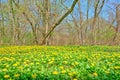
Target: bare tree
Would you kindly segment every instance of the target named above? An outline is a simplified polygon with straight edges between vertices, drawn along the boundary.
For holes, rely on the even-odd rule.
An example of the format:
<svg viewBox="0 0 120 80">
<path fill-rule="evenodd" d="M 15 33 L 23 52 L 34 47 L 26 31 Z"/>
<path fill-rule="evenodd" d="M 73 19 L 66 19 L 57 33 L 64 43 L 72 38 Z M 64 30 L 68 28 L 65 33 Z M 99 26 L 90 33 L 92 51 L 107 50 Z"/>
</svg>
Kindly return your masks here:
<svg viewBox="0 0 120 80">
<path fill-rule="evenodd" d="M 114 37 L 113 36 L 113 41 L 114 43 L 116 39 L 120 30 L 120 5 L 119 3 L 116 7 L 116 20 L 117 24 L 115 30 L 116 31 Z"/>
<path fill-rule="evenodd" d="M 79 0 L 74 0 L 74 1 L 71 7 L 59 20 L 53 24 L 51 29 L 50 30 L 45 36 L 46 37 L 43 37 L 41 44 L 44 44 L 46 40 L 46 39 L 56 27 L 58 25 L 62 22 L 64 18 L 70 14 L 73 10 L 75 6 L 78 1 Z"/>
<path fill-rule="evenodd" d="M 95 31 L 95 24 L 96 24 L 96 20 L 99 15 L 105 3 L 105 0 L 102 0 L 102 4 L 100 5 L 100 8 L 99 8 L 100 0 L 97 0 L 97 2 L 95 1 L 95 7 L 94 7 L 94 18 L 93 18 L 93 23 L 92 23 L 92 43 L 93 45 L 96 43 L 96 33 L 95 32 L 97 32 Z M 99 9 L 99 10 L 98 10 Z"/>
<path fill-rule="evenodd" d="M 45 0 L 43 1 L 44 3 L 45 16 L 43 16 L 45 20 L 45 26 L 46 30 L 45 28 L 45 34 L 49 33 L 48 32 L 49 27 L 49 23 L 50 11 L 50 4 L 49 0 Z M 49 43 L 48 40 L 49 42 L 48 38 L 46 38 L 45 45 L 49 45 Z"/>
</svg>

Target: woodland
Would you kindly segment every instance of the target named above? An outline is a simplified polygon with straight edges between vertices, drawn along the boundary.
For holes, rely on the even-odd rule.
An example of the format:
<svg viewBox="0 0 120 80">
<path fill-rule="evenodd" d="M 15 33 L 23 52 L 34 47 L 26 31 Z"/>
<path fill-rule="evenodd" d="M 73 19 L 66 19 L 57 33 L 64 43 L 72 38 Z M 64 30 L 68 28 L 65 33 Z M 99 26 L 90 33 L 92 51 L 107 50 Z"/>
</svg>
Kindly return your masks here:
<svg viewBox="0 0 120 80">
<path fill-rule="evenodd" d="M 0 45 L 120 45 L 120 1 L 118 0 L 0 0 Z"/>
</svg>

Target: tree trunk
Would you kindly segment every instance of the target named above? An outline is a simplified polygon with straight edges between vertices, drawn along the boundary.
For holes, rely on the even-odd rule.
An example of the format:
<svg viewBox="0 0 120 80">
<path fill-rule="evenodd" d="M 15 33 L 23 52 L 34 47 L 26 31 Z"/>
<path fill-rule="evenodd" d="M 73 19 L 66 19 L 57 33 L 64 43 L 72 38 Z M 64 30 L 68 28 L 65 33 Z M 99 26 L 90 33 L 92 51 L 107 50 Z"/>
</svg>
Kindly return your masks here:
<svg viewBox="0 0 120 80">
<path fill-rule="evenodd" d="M 2 9 L 1 12 L 2 10 L 1 14 L 2 18 L 1 22 L 0 33 L 1 33 L 0 36 L 0 42 L 1 44 L 4 43 L 4 38 L 5 34 L 4 27 L 4 15 Z"/>
<path fill-rule="evenodd" d="M 45 16 L 44 15 L 45 19 L 45 34 L 49 33 L 48 32 L 49 26 L 49 12 L 50 14 L 49 6 L 50 8 L 49 4 L 50 6 L 49 0 L 44 0 L 44 4 Z M 49 41 L 48 38 L 46 38 L 45 45 L 49 45 Z"/>
<path fill-rule="evenodd" d="M 120 3 L 118 6 L 117 4 L 116 11 L 116 20 L 117 24 L 115 30 L 116 31 L 114 36 L 113 39 L 113 43 L 115 43 L 117 38 L 117 36 L 120 30 Z"/>
<path fill-rule="evenodd" d="M 105 0 L 102 0 L 102 3 L 99 10 L 98 9 L 100 1 L 101 0 L 98 0 L 95 6 L 95 10 L 94 15 L 92 26 L 92 45 L 96 44 L 96 33 L 95 29 L 96 21 L 105 3 Z"/>
<path fill-rule="evenodd" d="M 36 30 L 33 24 L 26 14 L 27 13 L 23 12 L 22 13 L 25 17 L 27 21 L 28 21 L 31 26 L 34 38 L 33 42 L 36 44 L 38 44 L 37 36 L 36 31 Z M 14 0 L 13 1 L 14 3 L 17 8 L 20 9 L 18 4 L 16 4 Z"/>
<path fill-rule="evenodd" d="M 48 39 L 48 36 L 52 33 L 50 32 L 54 32 L 53 31 L 56 27 L 56 26 L 60 24 L 64 19 L 65 18 L 72 12 L 75 6 L 78 1 L 79 0 L 74 0 L 74 1 L 70 9 L 60 18 L 57 22 L 52 25 L 50 30 L 43 38 L 41 44 L 43 45 L 45 42 L 47 37 Z"/>
</svg>

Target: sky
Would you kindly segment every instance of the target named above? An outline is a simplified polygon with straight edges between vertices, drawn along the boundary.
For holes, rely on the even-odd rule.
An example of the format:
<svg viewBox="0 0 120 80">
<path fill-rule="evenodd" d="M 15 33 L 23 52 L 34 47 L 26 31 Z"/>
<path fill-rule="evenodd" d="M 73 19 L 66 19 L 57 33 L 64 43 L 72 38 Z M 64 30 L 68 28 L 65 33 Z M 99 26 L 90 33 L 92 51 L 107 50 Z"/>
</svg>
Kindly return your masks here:
<svg viewBox="0 0 120 80">
<path fill-rule="evenodd" d="M 9 0 L 1 0 L 1 2 L 7 2 Z"/>
<path fill-rule="evenodd" d="M 105 18 L 103 19 L 109 20 L 109 16 L 111 16 L 107 13 L 108 11 L 108 10 L 114 13 L 114 6 L 111 5 L 119 3 L 120 5 L 120 0 L 108 0 L 107 4 L 105 4 L 100 14 L 100 17 Z M 87 5 L 87 0 L 81 0 L 81 8 L 84 15 L 84 16 L 86 15 Z M 89 14 L 89 18 L 92 18 L 94 15 L 94 8 L 92 7 L 90 7 Z M 70 7 L 71 3 L 72 5 L 73 0 L 66 0 L 66 3 L 65 4 Z M 75 10 L 74 8 L 74 14 L 76 15 L 78 13 L 76 9 L 77 9 L 77 5 Z M 1 0 L 2 3 L 4 3 L 8 1 L 9 0 Z M 67 16 L 70 17 L 70 16 L 71 15 Z M 84 19 L 85 18 L 87 17 L 84 17 Z M 28 0 L 28 1 L 29 1 L 30 0 Z M 111 9 L 110 10 L 110 8 L 111 8 Z M 112 9 L 113 9 L 113 10 L 112 11 Z"/>
</svg>

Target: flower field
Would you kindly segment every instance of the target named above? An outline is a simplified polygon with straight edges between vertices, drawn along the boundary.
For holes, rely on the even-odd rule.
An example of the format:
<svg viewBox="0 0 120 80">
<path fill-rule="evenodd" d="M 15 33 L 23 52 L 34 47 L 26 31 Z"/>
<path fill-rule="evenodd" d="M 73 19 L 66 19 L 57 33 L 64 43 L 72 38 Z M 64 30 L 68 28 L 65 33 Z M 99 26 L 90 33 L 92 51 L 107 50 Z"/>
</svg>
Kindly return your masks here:
<svg viewBox="0 0 120 80">
<path fill-rule="evenodd" d="M 58 47 L 52 46 L 11 46 L 7 47 L 1 47 L 0 50 L 0 80 L 120 80 L 120 47 L 104 46 L 56 46 Z"/>
</svg>

